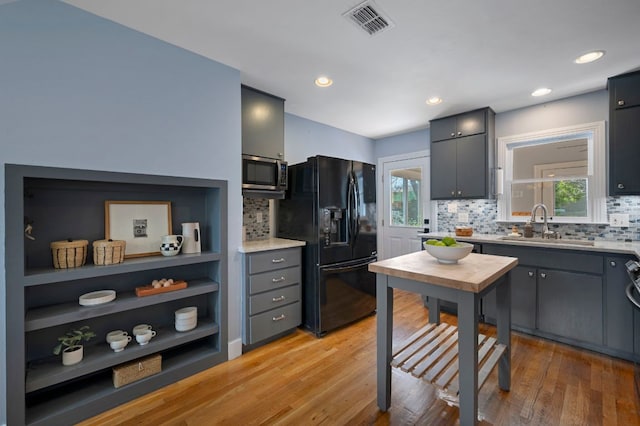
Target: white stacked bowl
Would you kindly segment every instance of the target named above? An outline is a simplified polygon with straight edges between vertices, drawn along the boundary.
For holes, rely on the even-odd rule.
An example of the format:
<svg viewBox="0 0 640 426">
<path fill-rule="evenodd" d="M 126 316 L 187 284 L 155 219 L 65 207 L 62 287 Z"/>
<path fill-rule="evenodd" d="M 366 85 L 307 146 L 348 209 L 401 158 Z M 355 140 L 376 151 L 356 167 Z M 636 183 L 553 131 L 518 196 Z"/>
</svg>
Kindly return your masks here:
<svg viewBox="0 0 640 426">
<path fill-rule="evenodd" d="M 175 311 L 175 327 L 176 331 L 182 332 L 187 331 L 194 329 L 197 325 L 197 307 L 194 306 L 190 307 L 186 307 Z"/>
</svg>

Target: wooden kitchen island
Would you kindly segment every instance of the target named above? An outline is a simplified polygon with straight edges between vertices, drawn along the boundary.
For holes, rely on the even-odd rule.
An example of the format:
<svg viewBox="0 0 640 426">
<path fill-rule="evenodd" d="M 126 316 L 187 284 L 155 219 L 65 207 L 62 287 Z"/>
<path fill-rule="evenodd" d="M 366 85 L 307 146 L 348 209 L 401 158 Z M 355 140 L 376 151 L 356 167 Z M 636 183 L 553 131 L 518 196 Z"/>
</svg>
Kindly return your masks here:
<svg viewBox="0 0 640 426">
<path fill-rule="evenodd" d="M 518 258 L 471 253 L 456 264 L 441 264 L 425 250 L 373 263 L 368 270 L 377 274 L 377 398 L 379 408 L 383 411 L 390 409 L 391 397 L 391 364 L 429 381 L 458 396 L 461 426 L 477 424 L 478 402 L 478 389 L 494 365 L 499 365 L 499 388 L 509 391 L 510 385 L 510 272 L 518 263 Z M 393 315 L 393 288 L 419 293 L 429 297 L 429 324 L 405 343 L 399 345 L 397 353 L 392 353 Z M 497 306 L 497 343 L 478 334 L 479 299 L 496 288 Z M 439 299 L 458 303 L 458 328 L 451 330 L 445 325 L 435 327 L 439 321 Z M 447 346 L 454 346 L 457 339 L 457 348 L 444 355 Z M 489 351 L 493 354 L 484 359 Z M 479 369 L 479 360 L 483 365 Z M 405 361 L 412 365 L 405 366 Z"/>
</svg>

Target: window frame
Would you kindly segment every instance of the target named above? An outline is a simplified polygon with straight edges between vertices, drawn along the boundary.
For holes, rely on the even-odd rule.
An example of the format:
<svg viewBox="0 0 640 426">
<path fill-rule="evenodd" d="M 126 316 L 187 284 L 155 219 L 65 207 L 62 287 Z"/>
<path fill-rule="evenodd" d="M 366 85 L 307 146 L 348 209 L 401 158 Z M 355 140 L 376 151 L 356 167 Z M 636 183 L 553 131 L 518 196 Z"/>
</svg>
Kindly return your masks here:
<svg viewBox="0 0 640 426">
<path fill-rule="evenodd" d="M 511 209 L 511 192 L 513 180 L 513 148 L 542 143 L 546 141 L 565 140 L 572 136 L 591 134 L 587 138 L 588 142 L 587 201 L 587 217 L 551 216 L 550 223 L 602 224 L 607 223 L 606 199 L 606 144 L 605 121 L 594 122 L 503 137 L 498 138 L 497 161 L 497 168 L 503 171 L 502 193 L 497 194 L 497 222 L 526 222 L 530 217 L 513 216 Z M 500 187 L 500 181 L 496 185 Z"/>
</svg>

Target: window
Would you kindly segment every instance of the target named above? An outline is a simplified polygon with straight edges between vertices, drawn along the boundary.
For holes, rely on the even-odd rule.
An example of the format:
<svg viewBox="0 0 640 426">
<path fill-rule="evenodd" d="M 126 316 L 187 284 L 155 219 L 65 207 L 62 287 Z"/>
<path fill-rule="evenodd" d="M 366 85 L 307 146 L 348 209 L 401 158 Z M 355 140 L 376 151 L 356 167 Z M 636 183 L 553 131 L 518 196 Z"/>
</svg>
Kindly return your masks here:
<svg viewBox="0 0 640 426">
<path fill-rule="evenodd" d="M 532 206 L 541 202 L 548 208 L 549 222 L 564 223 L 606 223 L 606 182 L 604 122 L 587 124 L 520 135 L 498 138 L 498 166 L 504 170 L 504 192 L 498 195 L 498 220 L 505 221 L 522 222 L 530 219 Z"/>
<path fill-rule="evenodd" d="M 421 190 L 421 168 L 411 168 L 409 169 L 400 169 L 391 171 L 391 195 L 390 199 L 391 205 L 391 226 L 405 226 L 418 227 L 422 226 L 422 202 L 420 198 Z"/>
</svg>

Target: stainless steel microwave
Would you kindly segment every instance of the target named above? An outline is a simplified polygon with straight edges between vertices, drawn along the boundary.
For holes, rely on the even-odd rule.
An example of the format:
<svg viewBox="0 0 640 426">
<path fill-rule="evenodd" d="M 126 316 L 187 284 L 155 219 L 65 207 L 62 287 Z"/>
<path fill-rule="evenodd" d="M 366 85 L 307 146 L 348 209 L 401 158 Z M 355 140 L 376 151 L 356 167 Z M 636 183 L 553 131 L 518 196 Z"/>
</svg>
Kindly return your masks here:
<svg viewBox="0 0 640 426">
<path fill-rule="evenodd" d="M 242 155 L 242 183 L 243 195 L 267 198 L 283 198 L 287 188 L 288 174 L 288 167 L 286 162 L 280 160 L 256 156 L 246 155 Z"/>
</svg>

